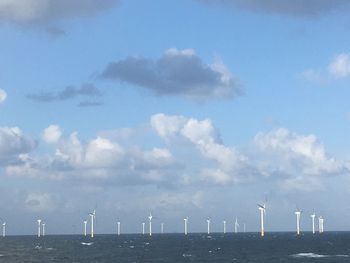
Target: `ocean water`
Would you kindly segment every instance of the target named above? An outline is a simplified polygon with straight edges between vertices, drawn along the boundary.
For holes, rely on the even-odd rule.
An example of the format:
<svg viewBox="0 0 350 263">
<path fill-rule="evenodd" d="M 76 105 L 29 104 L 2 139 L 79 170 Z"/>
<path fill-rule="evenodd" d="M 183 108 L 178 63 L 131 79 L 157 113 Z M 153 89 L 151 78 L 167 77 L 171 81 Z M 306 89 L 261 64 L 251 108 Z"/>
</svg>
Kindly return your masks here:
<svg viewBox="0 0 350 263">
<path fill-rule="evenodd" d="M 0 238 L 0 262 L 12 263 L 17 262 L 79 262 L 84 263 L 101 262 L 260 262 L 350 262 L 350 232 L 326 232 L 321 235 L 308 233 L 298 237 L 293 233 L 269 233 L 262 239 L 257 233 L 221 234 L 213 234 L 209 236 L 205 234 L 190 234 L 186 237 L 182 234 L 155 234 L 151 237 L 139 235 L 97 235 L 93 240 L 79 236 L 46 236 L 40 239 L 34 236 L 17 236 Z"/>
</svg>

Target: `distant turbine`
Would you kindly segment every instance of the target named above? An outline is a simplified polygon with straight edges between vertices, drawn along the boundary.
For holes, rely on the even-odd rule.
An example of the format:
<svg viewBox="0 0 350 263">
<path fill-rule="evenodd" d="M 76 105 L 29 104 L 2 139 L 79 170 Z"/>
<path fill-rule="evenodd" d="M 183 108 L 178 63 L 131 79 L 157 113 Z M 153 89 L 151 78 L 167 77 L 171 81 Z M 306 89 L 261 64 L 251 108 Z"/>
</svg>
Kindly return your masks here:
<svg viewBox="0 0 350 263">
<path fill-rule="evenodd" d="M 84 236 L 87 236 L 87 221 L 85 221 L 87 220 L 83 221 L 84 227 Z"/>
<path fill-rule="evenodd" d="M 296 217 L 297 234 L 298 235 L 300 235 L 300 220 L 301 212 L 302 212 L 301 210 L 297 210 L 295 213 Z"/>
<path fill-rule="evenodd" d="M 38 226 L 38 237 L 42 236 L 41 235 L 41 221 L 43 220 L 39 219 L 37 220 Z"/>
<path fill-rule="evenodd" d="M 223 224 L 223 233 L 226 234 L 226 222 L 224 219 Z"/>
<path fill-rule="evenodd" d="M 317 219 L 319 219 L 319 233 L 323 233 L 324 231 L 324 220 L 322 216 L 321 216 Z"/>
<path fill-rule="evenodd" d="M 145 232 L 145 224 L 146 223 L 142 222 L 142 233 L 144 236 Z"/>
<path fill-rule="evenodd" d="M 243 232 L 246 233 L 246 223 L 244 223 L 243 226 Z"/>
<path fill-rule="evenodd" d="M 211 220 L 209 219 L 205 220 L 207 221 L 207 234 L 210 235 L 210 226 Z"/>
<path fill-rule="evenodd" d="M 149 218 L 148 216 L 149 222 L 149 235 L 152 236 L 152 219 L 153 217 L 151 213 L 150 214 Z"/>
<path fill-rule="evenodd" d="M 259 211 L 260 209 L 261 225 L 261 236 L 263 237 L 265 233 L 264 226 L 264 216 L 266 213 L 266 204 L 264 203 L 263 205 L 257 204 L 258 206 Z"/>
<path fill-rule="evenodd" d="M 44 223 L 42 223 L 42 236 L 45 236 L 45 228 L 46 224 Z"/>
<path fill-rule="evenodd" d="M 188 233 L 188 217 L 184 218 L 184 234 L 187 235 Z"/>
<path fill-rule="evenodd" d="M 2 227 L 2 236 L 5 237 L 6 235 L 6 222 L 3 222 Z"/>
<path fill-rule="evenodd" d="M 91 213 L 89 213 L 90 218 L 91 222 L 91 238 L 95 237 L 94 236 L 94 221 L 96 217 L 96 212 L 95 210 Z"/>
<path fill-rule="evenodd" d="M 312 220 L 312 233 L 315 234 L 315 216 L 316 216 L 314 212 L 311 216 Z"/>
<path fill-rule="evenodd" d="M 117 225 L 117 234 L 119 237 L 120 233 L 120 230 L 121 224 L 118 220 Z"/>
<path fill-rule="evenodd" d="M 161 223 L 161 234 L 165 233 L 164 232 L 164 223 Z"/>
<path fill-rule="evenodd" d="M 238 228 L 239 226 L 237 217 L 236 217 L 234 225 L 234 232 L 237 233 L 238 233 Z"/>
</svg>

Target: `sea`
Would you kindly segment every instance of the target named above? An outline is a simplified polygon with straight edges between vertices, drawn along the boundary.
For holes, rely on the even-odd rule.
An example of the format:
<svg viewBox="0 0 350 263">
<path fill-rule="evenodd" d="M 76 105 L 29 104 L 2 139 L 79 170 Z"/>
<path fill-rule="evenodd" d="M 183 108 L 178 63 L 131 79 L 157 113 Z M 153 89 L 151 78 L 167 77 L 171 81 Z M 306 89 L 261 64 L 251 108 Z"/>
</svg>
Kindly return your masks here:
<svg viewBox="0 0 350 263">
<path fill-rule="evenodd" d="M 38 238 L 34 236 L 10 236 L 0 239 L 0 262 L 10 263 L 25 262 L 36 262 L 40 263 L 59 262 L 103 263 L 112 262 L 205 262 L 250 262 L 254 263 L 289 262 L 350 262 L 350 232 L 326 232 L 319 234 L 305 233 L 299 236 L 292 233 L 281 233 L 267 233 L 265 237 L 260 237 L 258 233 L 216 234 L 211 235 L 195 233 L 187 235 L 181 234 L 155 234 L 151 236 L 138 234 L 106 235 L 96 235 L 93 239 L 76 235 L 55 235 Z"/>
</svg>

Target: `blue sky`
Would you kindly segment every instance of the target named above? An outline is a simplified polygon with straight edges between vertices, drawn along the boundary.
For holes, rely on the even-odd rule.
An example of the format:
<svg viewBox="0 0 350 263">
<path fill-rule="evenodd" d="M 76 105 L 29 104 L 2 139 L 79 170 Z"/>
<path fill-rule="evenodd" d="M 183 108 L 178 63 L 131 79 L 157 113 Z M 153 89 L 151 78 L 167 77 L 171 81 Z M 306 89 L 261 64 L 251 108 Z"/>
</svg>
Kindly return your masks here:
<svg viewBox="0 0 350 263">
<path fill-rule="evenodd" d="M 88 212 L 96 208 L 100 224 L 96 232 L 109 233 L 114 231 L 116 219 L 129 222 L 124 231 L 137 232 L 151 210 L 157 223 L 164 220 L 169 231 L 182 231 L 182 218 L 189 215 L 192 231 L 205 231 L 206 217 L 212 217 L 214 230 L 220 231 L 222 219 L 232 223 L 236 215 L 241 223 L 246 222 L 248 230 L 258 231 L 258 211 L 255 203 L 268 199 L 268 231 L 294 230 L 294 211 L 298 206 L 305 211 L 301 222 L 308 231 L 311 211 L 324 216 L 326 229 L 349 230 L 346 218 L 350 215 L 350 208 L 346 202 L 348 197 L 350 109 L 348 105 L 350 69 L 349 37 L 350 23 L 348 16 L 350 5 L 345 1 L 280 1 L 200 0 L 160 1 L 112 0 L 38 1 L 0 0 L 0 174 L 2 182 L 0 189 L 0 217 L 8 221 L 8 233 L 29 234 L 35 232 L 35 218 L 44 218 L 51 233 L 70 233 L 74 224 L 79 230 Z M 62 213 L 65 223 L 57 221 L 57 213 Z M 342 209 L 343 217 L 333 215 L 337 209 Z"/>
</svg>

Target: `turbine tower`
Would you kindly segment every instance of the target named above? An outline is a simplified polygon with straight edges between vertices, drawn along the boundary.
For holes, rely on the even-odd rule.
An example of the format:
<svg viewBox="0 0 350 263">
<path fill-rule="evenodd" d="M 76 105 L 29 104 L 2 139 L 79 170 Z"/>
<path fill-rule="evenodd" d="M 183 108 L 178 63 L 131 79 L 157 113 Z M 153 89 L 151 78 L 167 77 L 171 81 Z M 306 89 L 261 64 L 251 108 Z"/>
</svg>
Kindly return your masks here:
<svg viewBox="0 0 350 263">
<path fill-rule="evenodd" d="M 295 213 L 296 217 L 297 234 L 298 235 L 300 235 L 300 219 L 301 213 L 302 211 L 298 209 Z"/>
<path fill-rule="evenodd" d="M 5 237 L 6 235 L 6 222 L 3 222 L 2 227 L 2 236 Z"/>
<path fill-rule="evenodd" d="M 319 233 L 323 233 L 324 231 L 324 220 L 322 216 L 321 216 L 317 219 L 319 219 Z"/>
<path fill-rule="evenodd" d="M 118 220 L 117 225 L 117 234 L 119 237 L 120 233 L 120 228 L 121 224 Z"/>
<path fill-rule="evenodd" d="M 238 233 L 238 228 L 239 226 L 237 217 L 236 217 L 234 225 L 234 232 L 237 233 Z"/>
<path fill-rule="evenodd" d="M 210 235 L 210 226 L 211 220 L 209 219 L 205 220 L 207 221 L 207 234 Z"/>
<path fill-rule="evenodd" d="M 83 221 L 84 227 L 84 236 L 87 236 L 87 221 L 85 220 Z"/>
<path fill-rule="evenodd" d="M 261 231 L 261 236 L 263 237 L 265 235 L 264 224 L 264 217 L 266 214 L 266 204 L 264 203 L 263 205 L 257 204 L 258 206 L 259 212 L 260 210 Z"/>
<path fill-rule="evenodd" d="M 224 219 L 223 224 L 223 233 L 226 234 L 226 222 Z"/>
<path fill-rule="evenodd" d="M 153 217 L 151 213 L 150 214 L 149 218 L 148 216 L 149 220 L 149 235 L 152 236 L 152 219 Z"/>
<path fill-rule="evenodd" d="M 187 235 L 188 233 L 188 217 L 184 218 L 184 234 Z"/>
<path fill-rule="evenodd" d="M 145 224 L 146 223 L 142 222 L 142 233 L 144 236 L 145 232 Z"/>
<path fill-rule="evenodd" d="M 94 236 L 94 221 L 96 217 L 96 212 L 95 210 L 91 213 L 89 213 L 90 218 L 91 222 L 91 238 L 95 237 Z"/>
<path fill-rule="evenodd" d="M 316 216 L 314 212 L 311 216 L 312 220 L 312 233 L 315 234 L 315 218 Z"/>
<path fill-rule="evenodd" d="M 45 234 L 45 228 L 46 224 L 44 223 L 42 223 L 42 235 L 44 238 Z"/>
<path fill-rule="evenodd" d="M 41 235 L 41 221 L 43 220 L 39 219 L 37 220 L 38 226 L 38 237 L 42 236 Z"/>
<path fill-rule="evenodd" d="M 246 223 L 244 223 L 243 226 L 243 232 L 246 233 Z"/>
<path fill-rule="evenodd" d="M 164 223 L 161 223 L 161 234 L 165 233 L 164 232 Z"/>
</svg>

